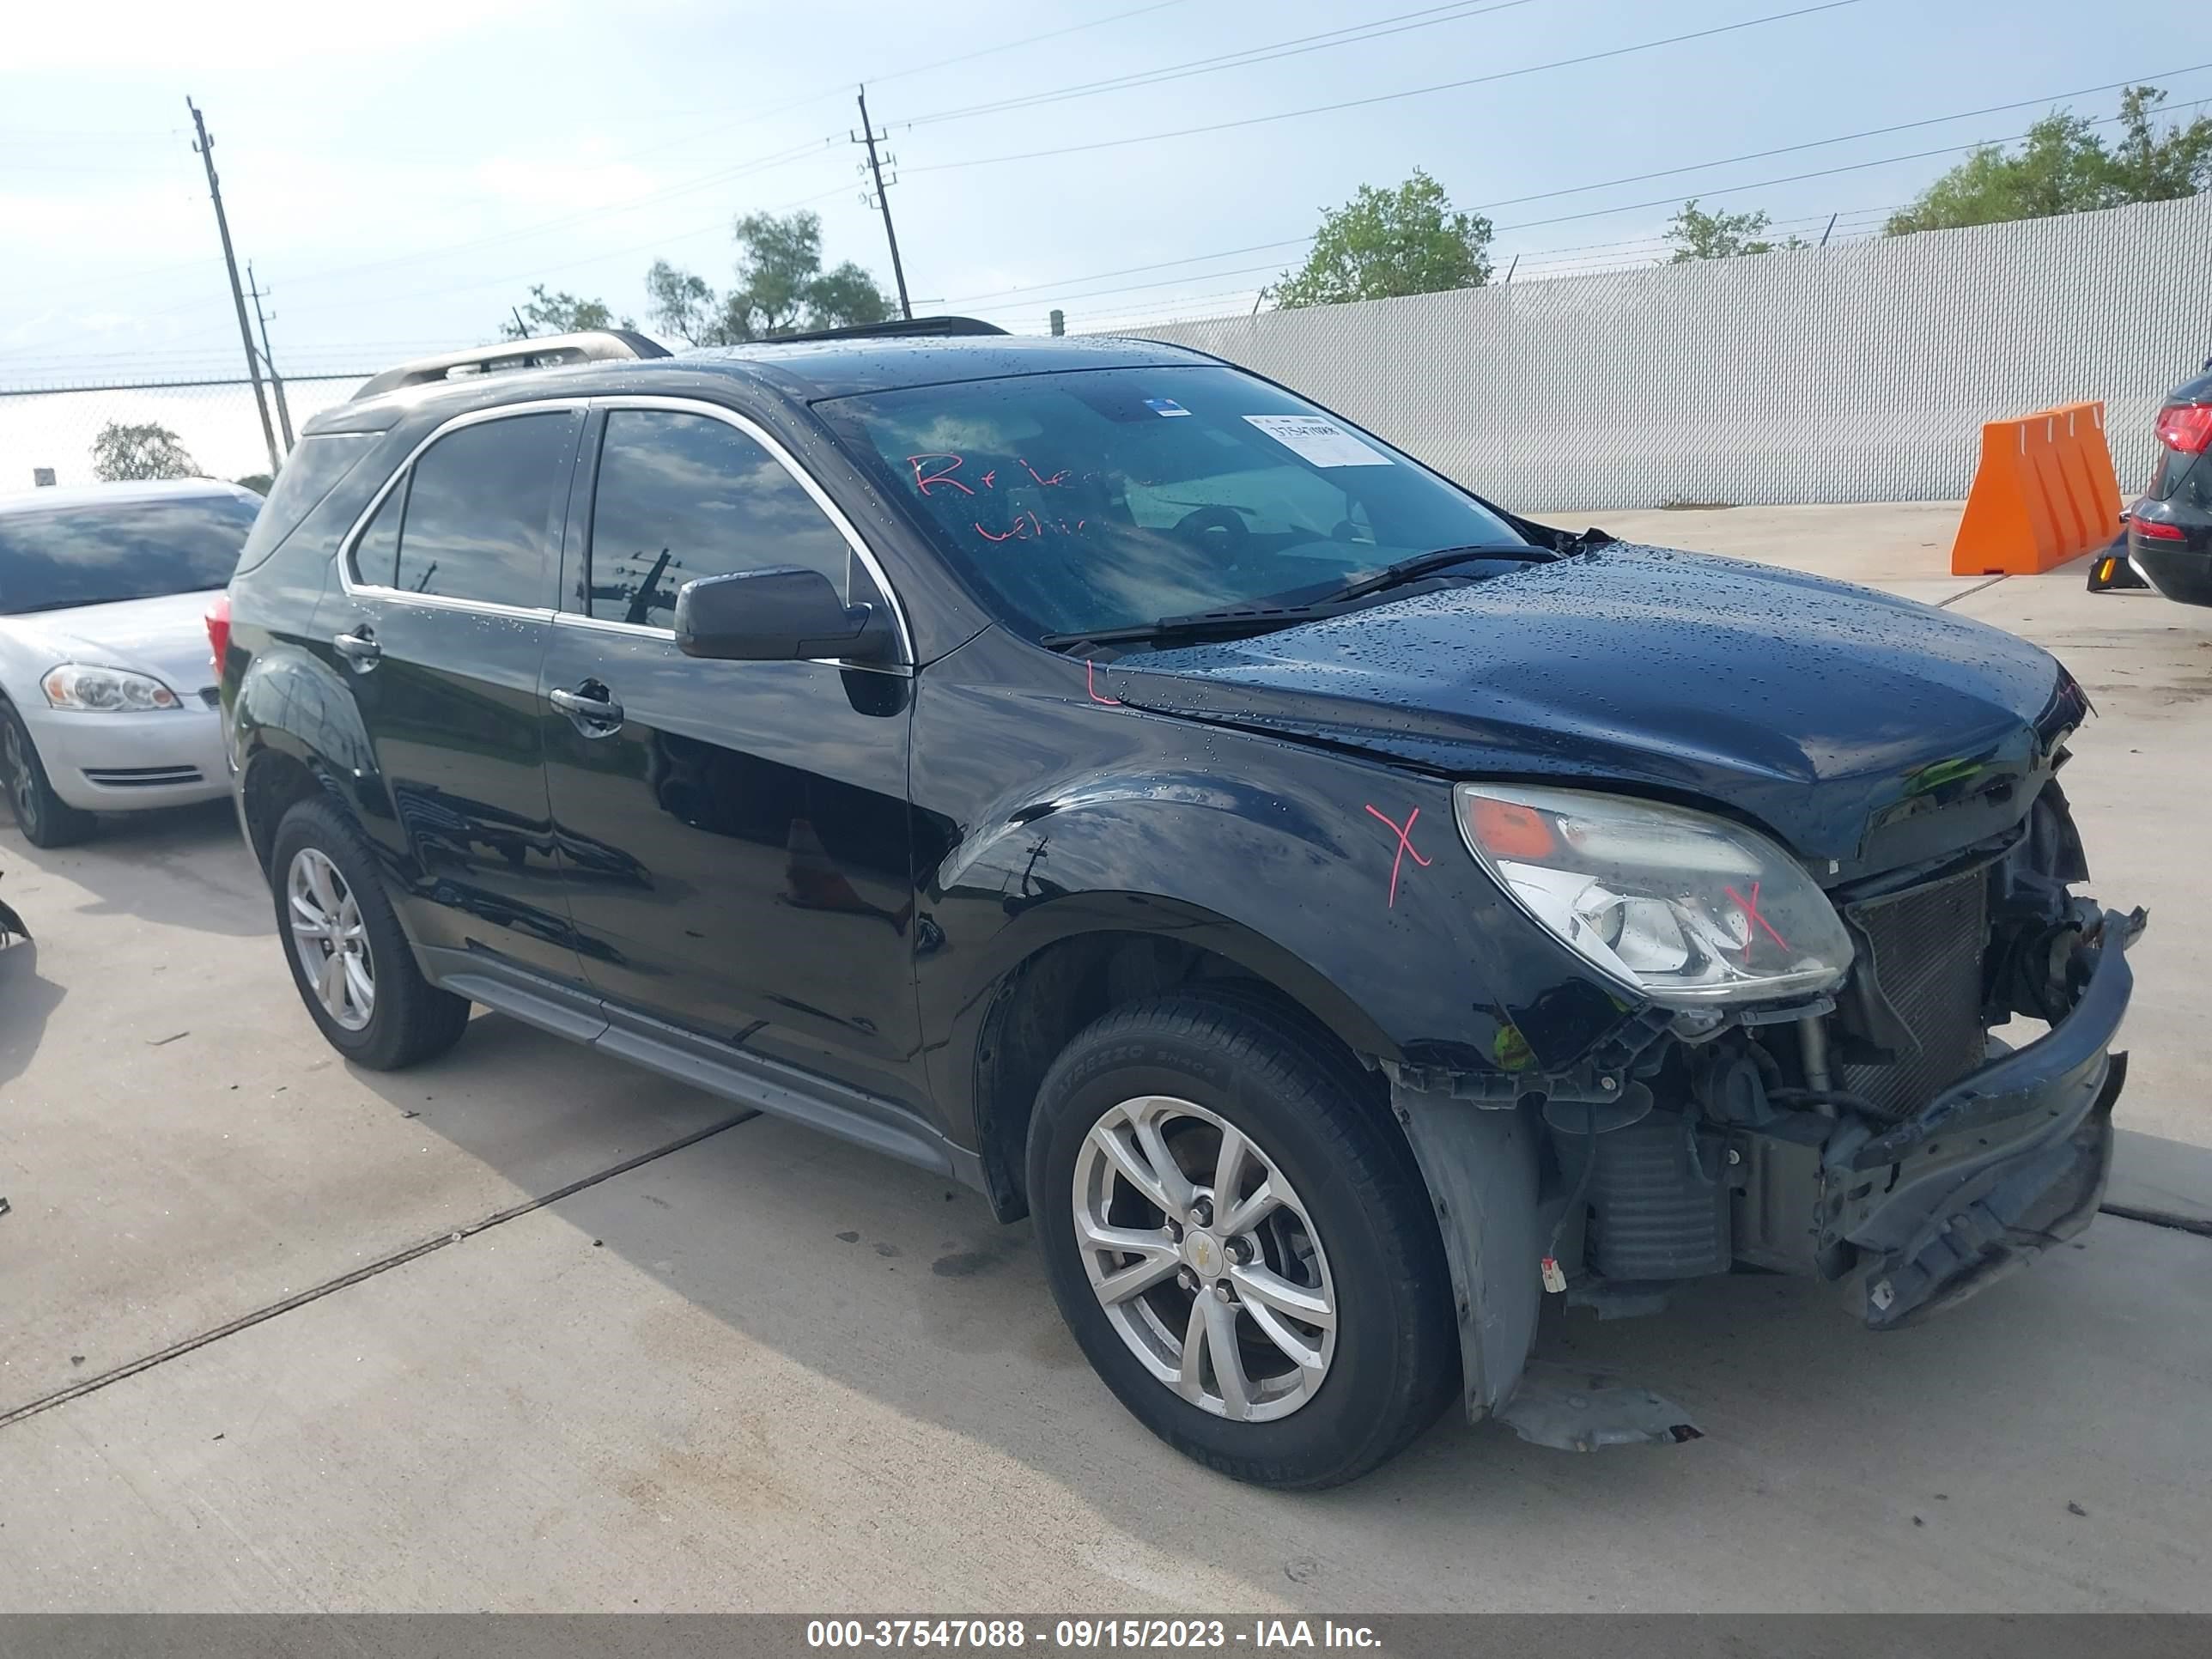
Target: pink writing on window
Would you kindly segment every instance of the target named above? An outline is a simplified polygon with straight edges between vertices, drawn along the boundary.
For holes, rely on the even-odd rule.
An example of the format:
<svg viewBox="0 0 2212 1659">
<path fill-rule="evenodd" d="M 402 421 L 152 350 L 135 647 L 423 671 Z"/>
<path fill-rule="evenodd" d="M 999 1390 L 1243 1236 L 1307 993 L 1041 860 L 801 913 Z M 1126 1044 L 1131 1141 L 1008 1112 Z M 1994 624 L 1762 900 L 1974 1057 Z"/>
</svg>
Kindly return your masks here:
<svg viewBox="0 0 2212 1659">
<path fill-rule="evenodd" d="M 934 488 L 940 485 L 950 487 L 966 495 L 971 495 L 975 492 L 951 476 L 963 465 L 963 458 L 957 454 L 945 453 L 925 453 L 907 458 L 914 471 L 917 490 L 925 496 L 929 495 Z M 926 465 L 932 462 L 950 463 L 933 471 Z"/>
</svg>

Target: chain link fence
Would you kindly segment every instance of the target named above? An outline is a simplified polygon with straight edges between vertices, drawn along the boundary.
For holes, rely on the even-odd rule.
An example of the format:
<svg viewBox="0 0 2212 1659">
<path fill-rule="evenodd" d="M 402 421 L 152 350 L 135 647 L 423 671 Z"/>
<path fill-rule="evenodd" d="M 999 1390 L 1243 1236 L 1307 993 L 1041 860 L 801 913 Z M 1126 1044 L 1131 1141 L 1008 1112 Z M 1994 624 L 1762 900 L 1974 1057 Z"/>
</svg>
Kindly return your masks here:
<svg viewBox="0 0 2212 1659">
<path fill-rule="evenodd" d="M 250 381 L 244 380 L 99 384 L 63 387 L 0 388 L 0 493 L 33 488 L 48 471 L 61 486 L 95 483 L 91 451 L 99 432 L 109 423 L 160 425 L 173 432 L 201 475 L 254 481 L 270 473 L 269 454 Z M 286 403 L 295 433 L 313 414 L 345 401 L 373 369 L 356 374 L 320 374 L 285 380 Z M 277 422 L 272 397 L 270 418 Z"/>
<path fill-rule="evenodd" d="M 1243 363 L 1317 398 L 1486 494 L 1531 510 L 1721 503 L 1802 503 L 1958 499 L 1970 486 L 1982 422 L 2063 402 L 2099 398 L 2124 490 L 2141 485 L 2152 463 L 2151 421 L 2165 392 L 2197 373 L 2212 346 L 2212 193 L 2175 202 L 1805 250 L 1237 318 L 1171 323 L 1143 331 Z M 234 479 L 267 473 L 268 455 L 249 382 L 235 380 L 0 388 L 0 491 L 30 488 L 44 468 L 61 484 L 92 482 L 92 442 L 107 422 L 155 423 L 173 430 L 203 473 Z M 371 371 L 287 380 L 292 424 L 346 399 Z"/>
<path fill-rule="evenodd" d="M 1806 250 L 1144 329 L 1146 337 L 1197 347 L 1281 380 L 1338 410 L 1483 493 L 1527 509 L 1658 507 L 1672 502 L 1774 504 L 1959 499 L 1970 487 L 1982 422 L 2074 400 L 2100 399 L 2123 490 L 2140 489 L 2152 464 L 2152 421 L 2165 392 L 2197 374 L 2212 345 L 2212 193 L 2172 202 Z"/>
</svg>

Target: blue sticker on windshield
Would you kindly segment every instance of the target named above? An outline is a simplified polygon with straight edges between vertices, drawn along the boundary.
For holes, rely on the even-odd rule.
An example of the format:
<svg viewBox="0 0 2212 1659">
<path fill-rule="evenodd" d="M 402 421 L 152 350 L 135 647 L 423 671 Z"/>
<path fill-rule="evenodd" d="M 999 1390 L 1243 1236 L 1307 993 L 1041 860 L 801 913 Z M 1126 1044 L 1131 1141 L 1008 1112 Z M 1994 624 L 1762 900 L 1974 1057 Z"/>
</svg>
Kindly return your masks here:
<svg viewBox="0 0 2212 1659">
<path fill-rule="evenodd" d="M 1145 398 L 1145 404 L 1158 415 L 1167 417 L 1188 416 L 1191 412 L 1172 398 Z"/>
</svg>

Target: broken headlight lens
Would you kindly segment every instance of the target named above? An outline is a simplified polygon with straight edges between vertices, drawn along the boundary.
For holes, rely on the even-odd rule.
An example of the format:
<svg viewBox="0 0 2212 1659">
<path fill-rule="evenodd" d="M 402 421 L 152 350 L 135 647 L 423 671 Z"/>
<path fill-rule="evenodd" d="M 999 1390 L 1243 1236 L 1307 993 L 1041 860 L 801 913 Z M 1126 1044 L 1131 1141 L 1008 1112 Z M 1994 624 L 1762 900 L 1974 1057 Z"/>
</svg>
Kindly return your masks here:
<svg viewBox="0 0 2212 1659">
<path fill-rule="evenodd" d="M 1455 789 L 1455 814 L 1464 839 L 1476 858 L 1521 908 L 1607 976 L 1660 1004 L 1699 1006 L 1808 994 L 1831 989 L 1843 980 L 1852 957 L 1850 941 L 1828 899 L 1794 856 L 1764 836 L 1713 816 L 1630 799 L 1570 789 L 1462 784 Z"/>
</svg>

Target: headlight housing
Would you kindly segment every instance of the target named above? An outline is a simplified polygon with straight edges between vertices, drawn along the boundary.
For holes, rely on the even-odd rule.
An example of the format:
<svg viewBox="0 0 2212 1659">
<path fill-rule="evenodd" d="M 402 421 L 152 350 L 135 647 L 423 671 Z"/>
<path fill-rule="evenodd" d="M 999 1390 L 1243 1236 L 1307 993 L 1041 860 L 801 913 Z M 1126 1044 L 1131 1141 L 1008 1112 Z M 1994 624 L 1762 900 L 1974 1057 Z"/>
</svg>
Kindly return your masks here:
<svg viewBox="0 0 2212 1659">
<path fill-rule="evenodd" d="M 1852 945 L 1832 904 L 1799 862 L 1783 848 L 1754 831 L 1710 815 L 1631 799 L 1572 789 L 1460 784 L 1454 791 L 1456 819 L 1469 850 L 1520 907 L 1609 978 L 1663 1006 L 1700 1006 L 1816 994 L 1840 984 L 1852 959 Z"/>
<path fill-rule="evenodd" d="M 145 712 L 180 708 L 180 702 L 173 690 L 151 675 L 89 665 L 64 664 L 50 670 L 40 684 L 52 708 L 82 712 Z"/>
</svg>

